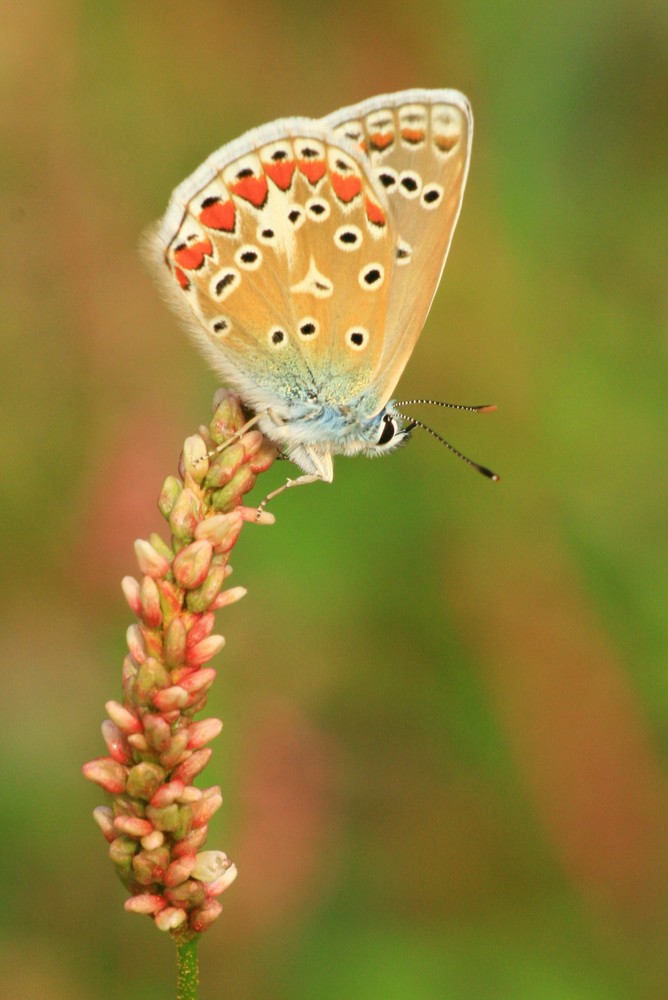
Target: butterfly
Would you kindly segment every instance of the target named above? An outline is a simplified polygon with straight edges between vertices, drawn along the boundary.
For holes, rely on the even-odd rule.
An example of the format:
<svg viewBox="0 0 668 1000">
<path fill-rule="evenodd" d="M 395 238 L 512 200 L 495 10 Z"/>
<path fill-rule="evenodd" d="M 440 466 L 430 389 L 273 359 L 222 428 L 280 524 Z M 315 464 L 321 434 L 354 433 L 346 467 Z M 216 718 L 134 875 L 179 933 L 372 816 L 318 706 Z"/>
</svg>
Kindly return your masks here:
<svg viewBox="0 0 668 1000">
<path fill-rule="evenodd" d="M 382 455 L 401 445 L 417 422 L 401 415 L 390 398 L 422 330 L 441 275 L 461 206 L 471 153 L 473 118 L 468 99 L 455 90 L 414 89 L 366 100 L 320 119 L 286 118 L 258 127 L 217 150 L 173 192 L 165 216 L 148 235 L 147 253 L 170 300 L 217 373 L 237 392 L 263 432 L 303 473 L 283 487 L 333 479 L 333 455 Z"/>
</svg>

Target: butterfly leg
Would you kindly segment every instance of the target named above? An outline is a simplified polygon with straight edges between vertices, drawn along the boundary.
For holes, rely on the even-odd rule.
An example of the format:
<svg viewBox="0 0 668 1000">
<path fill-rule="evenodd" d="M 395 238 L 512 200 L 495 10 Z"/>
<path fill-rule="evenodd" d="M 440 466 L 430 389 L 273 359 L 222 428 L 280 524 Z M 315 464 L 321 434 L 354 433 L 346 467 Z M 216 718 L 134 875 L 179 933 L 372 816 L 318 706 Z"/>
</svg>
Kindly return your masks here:
<svg viewBox="0 0 668 1000">
<path fill-rule="evenodd" d="M 299 446 L 294 448 L 288 457 L 292 461 L 299 465 L 306 472 L 295 479 L 289 479 L 280 487 L 268 494 L 258 506 L 257 511 L 257 517 L 259 518 L 268 502 L 288 489 L 296 486 L 309 484 L 320 481 L 329 482 L 333 481 L 333 464 L 331 455 L 327 453 L 321 453 L 308 446 Z"/>
<path fill-rule="evenodd" d="M 309 484 L 318 481 L 322 481 L 322 477 L 314 474 L 312 475 L 304 475 L 294 479 L 288 479 L 283 485 L 269 493 L 261 502 L 257 508 L 256 520 L 259 519 L 268 502 L 288 489 L 296 486 Z"/>
</svg>

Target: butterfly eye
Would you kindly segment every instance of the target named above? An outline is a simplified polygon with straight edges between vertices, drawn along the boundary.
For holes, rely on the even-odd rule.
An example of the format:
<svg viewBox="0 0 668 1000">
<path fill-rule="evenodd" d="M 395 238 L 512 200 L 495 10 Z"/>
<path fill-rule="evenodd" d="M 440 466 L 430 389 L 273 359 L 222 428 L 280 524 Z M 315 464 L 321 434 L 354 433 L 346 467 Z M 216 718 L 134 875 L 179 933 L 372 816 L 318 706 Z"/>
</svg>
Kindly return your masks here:
<svg viewBox="0 0 668 1000">
<path fill-rule="evenodd" d="M 394 418 L 387 414 L 384 415 L 381 432 L 377 442 L 377 446 L 384 446 L 393 440 L 398 429 L 398 425 Z"/>
</svg>

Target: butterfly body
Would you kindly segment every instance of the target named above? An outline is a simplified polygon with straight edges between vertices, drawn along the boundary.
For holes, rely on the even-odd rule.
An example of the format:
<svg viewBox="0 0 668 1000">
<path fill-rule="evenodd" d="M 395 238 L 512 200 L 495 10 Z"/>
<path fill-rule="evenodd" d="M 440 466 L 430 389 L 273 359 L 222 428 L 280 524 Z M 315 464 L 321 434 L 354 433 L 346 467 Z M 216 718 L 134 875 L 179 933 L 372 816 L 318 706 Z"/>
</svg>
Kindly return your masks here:
<svg viewBox="0 0 668 1000">
<path fill-rule="evenodd" d="M 409 432 L 389 400 L 423 326 L 440 277 L 460 209 L 470 156 L 473 120 L 467 99 L 454 90 L 414 90 L 375 98 L 320 119 L 288 118 L 262 126 L 221 148 L 174 191 L 165 217 L 148 239 L 149 253 L 168 295 L 214 368 L 258 417 L 258 427 L 303 471 L 302 481 L 333 479 L 332 455 L 381 454 L 398 446 Z"/>
</svg>

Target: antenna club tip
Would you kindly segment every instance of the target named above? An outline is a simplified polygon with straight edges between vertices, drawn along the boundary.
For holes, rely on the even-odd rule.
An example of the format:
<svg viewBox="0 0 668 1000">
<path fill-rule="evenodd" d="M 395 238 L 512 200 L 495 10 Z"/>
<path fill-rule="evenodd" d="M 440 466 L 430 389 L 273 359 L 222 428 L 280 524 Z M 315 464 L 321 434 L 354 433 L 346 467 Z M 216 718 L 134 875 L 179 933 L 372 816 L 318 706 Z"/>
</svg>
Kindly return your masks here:
<svg viewBox="0 0 668 1000">
<path fill-rule="evenodd" d="M 484 405 L 477 408 L 477 412 L 482 413 L 496 412 L 497 408 L 496 404 L 487 404 L 489 405 Z"/>
<path fill-rule="evenodd" d="M 501 477 L 495 473 L 491 470 L 483 466 L 477 466 L 480 472 L 494 482 L 501 482 Z"/>
</svg>

